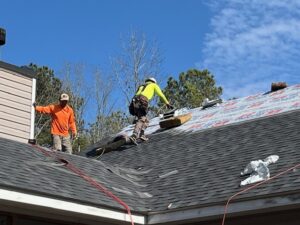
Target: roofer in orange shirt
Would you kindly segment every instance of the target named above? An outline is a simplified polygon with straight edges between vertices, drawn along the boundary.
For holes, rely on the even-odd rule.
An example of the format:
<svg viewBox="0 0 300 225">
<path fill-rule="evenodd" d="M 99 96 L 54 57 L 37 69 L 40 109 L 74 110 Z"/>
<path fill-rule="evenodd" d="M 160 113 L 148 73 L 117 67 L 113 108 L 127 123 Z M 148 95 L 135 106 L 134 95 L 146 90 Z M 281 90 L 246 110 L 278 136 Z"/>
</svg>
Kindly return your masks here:
<svg viewBox="0 0 300 225">
<path fill-rule="evenodd" d="M 69 133 L 70 129 L 72 133 L 72 139 L 75 139 L 77 136 L 77 132 L 73 109 L 68 105 L 69 97 L 66 93 L 62 93 L 59 99 L 59 104 L 53 104 L 46 106 L 37 106 L 36 103 L 32 103 L 34 107 L 37 112 L 46 114 L 50 114 L 52 118 L 51 125 L 51 130 L 53 145 L 54 150 L 65 151 L 72 154 L 72 148 L 71 139 Z"/>
</svg>

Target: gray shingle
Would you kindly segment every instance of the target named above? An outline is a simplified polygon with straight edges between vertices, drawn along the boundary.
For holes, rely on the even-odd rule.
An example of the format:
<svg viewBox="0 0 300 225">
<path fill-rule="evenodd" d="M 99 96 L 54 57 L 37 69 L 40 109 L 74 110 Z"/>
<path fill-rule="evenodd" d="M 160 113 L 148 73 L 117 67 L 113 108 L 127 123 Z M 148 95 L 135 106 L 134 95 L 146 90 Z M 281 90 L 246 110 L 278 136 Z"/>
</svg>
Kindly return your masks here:
<svg viewBox="0 0 300 225">
<path fill-rule="evenodd" d="M 176 202 L 176 207 L 183 207 L 210 204 L 216 202 L 224 202 L 232 195 L 242 189 L 238 187 L 241 180 L 239 173 L 252 160 L 262 159 L 275 153 L 281 157 L 277 163 L 270 166 L 271 176 L 299 162 L 300 132 L 300 110 L 287 113 L 228 126 L 191 133 L 175 133 L 167 131 L 150 136 L 150 142 L 121 152 L 116 151 L 103 155 L 101 160 L 106 163 L 135 168 L 140 166 L 145 170 L 152 168 L 151 172 L 144 177 L 148 185 L 147 190 L 154 197 L 147 200 L 147 205 L 153 210 L 165 210 L 168 204 Z M 299 190 L 298 184 L 294 181 L 299 175 L 299 170 L 279 178 L 237 198 L 254 197 L 284 192 L 292 190 Z M 178 170 L 178 173 L 161 179 L 157 176 L 173 170 Z"/>
<path fill-rule="evenodd" d="M 164 211 L 172 203 L 171 208 L 200 207 L 209 204 L 219 203 L 223 204 L 230 196 L 242 189 L 237 186 L 241 180 L 239 176 L 240 171 L 252 160 L 262 159 L 275 153 L 281 157 L 278 162 L 270 166 L 271 176 L 299 162 L 300 156 L 300 110 L 236 124 L 194 132 L 181 132 L 169 130 L 151 135 L 149 142 L 121 151 L 116 151 L 105 154 L 98 161 L 73 155 L 59 154 L 99 182 L 124 201 L 135 211 Z M 7 187 L 30 193 L 70 200 L 85 204 L 123 209 L 120 205 L 97 190 L 88 183 L 62 166 L 58 165 L 31 146 L 0 138 L 0 155 L 1 159 L 0 170 L 0 186 Z M 299 191 L 299 179 L 300 169 L 288 174 L 236 198 L 242 199 L 257 198 L 268 195 L 280 194 L 291 191 Z M 177 173 L 172 173 L 168 176 L 160 176 L 177 170 Z M 145 198 L 142 193 L 147 193 L 149 197 Z"/>
</svg>

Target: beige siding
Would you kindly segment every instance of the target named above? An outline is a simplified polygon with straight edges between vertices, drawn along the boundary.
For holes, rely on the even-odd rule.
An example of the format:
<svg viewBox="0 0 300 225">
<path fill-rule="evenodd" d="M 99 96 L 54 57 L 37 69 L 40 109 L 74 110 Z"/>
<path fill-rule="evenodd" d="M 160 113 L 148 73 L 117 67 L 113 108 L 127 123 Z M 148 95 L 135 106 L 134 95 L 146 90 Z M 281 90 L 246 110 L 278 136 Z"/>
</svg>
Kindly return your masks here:
<svg viewBox="0 0 300 225">
<path fill-rule="evenodd" d="M 4 105 L 1 105 L 0 103 L 0 112 L 2 112 L 2 115 L 1 114 L 0 115 L 0 119 L 1 118 L 6 118 L 6 115 L 12 115 L 22 118 L 29 119 L 30 121 L 30 112 L 22 111 L 15 109 L 12 108 L 8 106 Z M 2 117 L 1 116 L 2 116 L 4 116 Z"/>
<path fill-rule="evenodd" d="M 27 123 L 26 125 L 19 123 L 17 123 L 14 121 L 7 120 L 7 118 L 3 119 L 0 118 L 0 123 L 2 127 L 12 128 L 13 129 L 17 131 L 19 131 L 26 132 L 26 133 L 30 132 L 30 128 Z"/>
<path fill-rule="evenodd" d="M 12 100 L 11 97 L 12 99 L 12 95 L 8 93 L 4 92 L 1 92 L 1 98 L 11 101 L 25 105 L 30 105 L 31 103 L 31 99 L 21 97 L 15 96 L 14 96 Z"/>
<path fill-rule="evenodd" d="M 1 118 L 5 118 L 6 120 L 15 122 L 28 126 L 30 125 L 30 115 L 27 115 L 27 118 L 21 117 L 18 115 L 14 115 L 7 113 L 1 111 L 1 107 L 0 109 L 0 121 L 1 119 Z"/>
<path fill-rule="evenodd" d="M 13 81 L 13 82 L 21 84 L 27 86 L 31 87 L 32 85 L 32 81 L 31 79 L 18 74 L 10 71 L 5 70 L 1 68 L 0 69 L 0 79 L 3 78 L 3 79 Z"/>
<path fill-rule="evenodd" d="M 15 97 L 16 96 L 11 96 L 11 100 L 8 100 L 1 97 L 0 100 L 0 105 L 8 106 L 8 107 L 18 110 L 28 112 L 30 112 L 31 106 L 27 104 L 19 103 L 13 101 L 13 100 Z M 1 94 L 1 90 L 0 92 L 0 96 L 2 96 L 3 91 Z"/>
<path fill-rule="evenodd" d="M 11 87 L 7 86 L 6 85 L 5 83 L 3 84 L 0 83 L 0 90 L 5 93 L 7 93 L 13 96 L 17 96 L 22 97 L 27 99 L 31 99 L 31 92 L 26 92 L 26 91 Z M 4 78 L 3 81 L 5 81 Z"/>
<path fill-rule="evenodd" d="M 18 89 L 18 90 L 22 90 L 26 92 L 31 93 L 31 86 L 27 86 L 27 85 L 23 83 L 19 83 L 11 80 L 10 79 L 6 79 L 4 78 L 0 76 L 0 80 L 1 79 L 3 78 L 3 84 L 4 82 L 6 86 Z M 0 73 L 1 75 L 1 70 Z"/>
<path fill-rule="evenodd" d="M 30 115 L 31 117 L 32 87 L 32 79 L 0 68 L 0 137 L 9 138 L 18 141 L 27 142 L 30 136 L 30 128 L 31 123 Z"/>
<path fill-rule="evenodd" d="M 28 132 L 22 131 L 12 128 L 6 127 L 2 125 L 0 127 L 1 127 L 0 130 L 0 134 L 2 133 L 4 134 L 11 135 L 15 137 L 17 137 L 24 138 L 26 141 L 27 143 L 29 136 Z"/>
<path fill-rule="evenodd" d="M 9 134 L 3 133 L 1 130 L 0 133 L 0 137 L 3 138 L 9 139 L 14 141 L 23 142 L 24 144 L 25 140 L 27 143 L 27 138 L 26 140 L 23 138 Z"/>
</svg>

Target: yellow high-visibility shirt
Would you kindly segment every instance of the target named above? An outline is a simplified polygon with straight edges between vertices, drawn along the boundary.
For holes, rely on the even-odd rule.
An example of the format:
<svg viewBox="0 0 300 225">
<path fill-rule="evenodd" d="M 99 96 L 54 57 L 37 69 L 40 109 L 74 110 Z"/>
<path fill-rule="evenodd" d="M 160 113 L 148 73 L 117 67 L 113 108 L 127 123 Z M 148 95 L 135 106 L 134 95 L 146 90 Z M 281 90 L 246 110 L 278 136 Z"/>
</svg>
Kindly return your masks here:
<svg viewBox="0 0 300 225">
<path fill-rule="evenodd" d="M 160 88 L 156 83 L 150 82 L 146 82 L 146 86 L 143 91 L 143 86 L 140 86 L 137 92 L 136 91 L 136 95 L 142 95 L 146 97 L 149 101 L 153 98 L 154 94 L 158 95 L 162 101 L 166 104 L 170 104 L 169 103 L 167 99 L 163 93 Z"/>
</svg>

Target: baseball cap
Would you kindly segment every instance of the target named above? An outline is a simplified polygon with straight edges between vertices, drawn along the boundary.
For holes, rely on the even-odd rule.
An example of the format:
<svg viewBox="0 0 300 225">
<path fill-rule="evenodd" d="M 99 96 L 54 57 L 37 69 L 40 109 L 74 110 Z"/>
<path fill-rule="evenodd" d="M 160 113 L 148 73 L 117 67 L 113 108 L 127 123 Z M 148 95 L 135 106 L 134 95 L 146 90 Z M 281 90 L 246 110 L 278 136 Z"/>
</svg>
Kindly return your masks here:
<svg viewBox="0 0 300 225">
<path fill-rule="evenodd" d="M 62 93 L 60 97 L 60 101 L 69 101 L 69 97 L 68 94 L 64 93 Z"/>
</svg>

